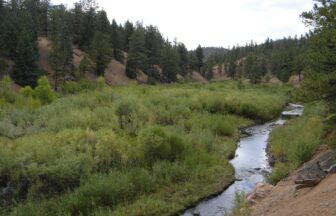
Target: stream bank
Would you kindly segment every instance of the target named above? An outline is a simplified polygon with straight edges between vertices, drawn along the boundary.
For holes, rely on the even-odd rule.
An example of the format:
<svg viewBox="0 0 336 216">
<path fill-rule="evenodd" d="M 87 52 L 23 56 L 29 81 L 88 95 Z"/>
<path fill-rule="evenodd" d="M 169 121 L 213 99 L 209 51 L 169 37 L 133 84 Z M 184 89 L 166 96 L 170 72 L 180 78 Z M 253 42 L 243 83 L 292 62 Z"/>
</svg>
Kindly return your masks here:
<svg viewBox="0 0 336 216">
<path fill-rule="evenodd" d="M 268 138 L 274 127 L 282 125 L 286 122 L 286 119 L 297 116 L 302 115 L 303 111 L 303 106 L 293 104 L 289 104 L 285 111 L 283 112 L 278 120 L 260 125 L 253 126 L 246 129 L 244 133 L 249 135 L 242 137 L 238 143 L 238 147 L 236 151 L 235 158 L 230 161 L 235 169 L 235 173 L 236 181 L 222 193 L 209 199 L 202 201 L 195 207 L 187 210 L 182 216 L 191 216 L 195 215 L 204 216 L 221 216 L 226 213 L 231 211 L 235 206 L 235 199 L 236 193 L 248 193 L 252 191 L 258 183 L 265 182 L 265 176 L 271 172 L 271 166 L 269 162 L 267 151 Z"/>
</svg>

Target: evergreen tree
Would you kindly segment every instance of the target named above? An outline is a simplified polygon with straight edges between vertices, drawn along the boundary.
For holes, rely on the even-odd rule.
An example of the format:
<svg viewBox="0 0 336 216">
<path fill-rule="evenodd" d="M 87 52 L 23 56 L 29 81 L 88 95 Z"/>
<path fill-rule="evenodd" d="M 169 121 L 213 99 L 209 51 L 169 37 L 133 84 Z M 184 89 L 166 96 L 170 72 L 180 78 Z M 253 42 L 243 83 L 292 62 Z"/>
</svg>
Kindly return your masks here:
<svg viewBox="0 0 336 216">
<path fill-rule="evenodd" d="M 23 6 L 25 10 L 25 12 L 27 12 L 29 13 L 31 18 L 33 22 L 33 25 L 30 27 L 33 29 L 31 29 L 34 33 L 36 37 L 38 36 L 40 24 L 39 10 L 39 6 L 40 0 L 23 0 Z"/>
<path fill-rule="evenodd" d="M 37 40 L 36 35 L 33 29 L 33 21 L 30 15 L 26 12 L 22 12 L 20 19 L 20 30 L 18 38 L 17 46 L 16 51 L 16 55 L 14 60 L 15 64 L 12 75 L 13 80 L 18 84 L 24 86 L 29 85 L 35 88 L 37 81 L 38 77 L 40 76 L 40 72 L 37 65 L 38 57 Z"/>
<path fill-rule="evenodd" d="M 72 19 L 73 35 L 73 40 L 74 44 L 78 45 L 82 44 L 81 29 L 83 27 L 81 27 L 83 20 L 84 15 L 84 11 L 82 7 L 82 4 L 78 3 L 76 3 L 75 2 L 74 7 L 71 11 L 72 15 Z"/>
<path fill-rule="evenodd" d="M 5 11 L 4 4 L 3 0 L 0 0 L 0 56 L 4 55 L 4 53 L 5 45 L 3 36 L 5 32 L 4 25 L 5 15 Z"/>
<path fill-rule="evenodd" d="M 198 72 L 202 73 L 203 62 L 204 56 L 202 47 L 199 45 L 196 50 L 196 54 L 197 62 Z"/>
<path fill-rule="evenodd" d="M 127 21 L 126 21 L 124 25 L 123 34 L 123 36 L 122 47 L 124 51 L 128 52 L 130 47 L 130 42 L 131 36 L 132 36 L 135 29 L 134 25 L 131 22 Z"/>
<path fill-rule="evenodd" d="M 179 56 L 177 50 L 173 48 L 169 42 L 166 42 L 161 52 L 161 63 L 160 65 L 162 69 L 163 77 L 164 81 L 168 83 L 175 82 L 177 79 L 176 75 L 179 70 Z"/>
<path fill-rule="evenodd" d="M 310 12 L 304 12 L 302 15 L 306 24 L 313 28 L 309 40 L 310 48 L 308 57 L 309 69 L 305 76 L 303 88 L 305 88 L 309 96 L 315 99 L 325 99 L 330 102 L 336 111 L 336 33 L 336 2 L 333 0 L 316 0 L 318 2 Z"/>
<path fill-rule="evenodd" d="M 121 51 L 120 34 L 119 30 L 119 26 L 118 26 L 116 21 L 113 19 L 111 27 L 111 40 L 113 47 L 113 56 L 117 61 L 122 62 L 124 58 L 123 57 L 123 53 Z"/>
<path fill-rule="evenodd" d="M 147 51 L 148 63 L 150 66 L 154 65 L 158 65 L 160 61 L 160 52 L 163 46 L 164 40 L 161 34 L 157 28 L 151 25 L 147 27 L 145 33 L 145 44 Z"/>
<path fill-rule="evenodd" d="M 54 86 L 55 90 L 58 90 L 59 82 L 61 80 L 65 81 L 67 76 L 69 77 L 73 77 L 73 65 L 72 42 L 71 25 L 70 14 L 66 11 L 65 6 L 61 5 L 59 6 L 55 6 L 51 11 L 50 19 L 51 27 L 51 34 L 52 45 L 52 49 L 50 57 L 50 61 L 51 65 L 54 70 L 54 82 L 55 80 Z"/>
<path fill-rule="evenodd" d="M 18 37 L 20 33 L 20 20 L 22 4 L 20 2 L 14 1 L 10 1 L 12 2 L 9 2 L 7 7 L 3 8 L 1 15 L 3 16 L 3 21 L 0 25 L 1 28 L 0 31 L 1 32 L 0 37 L 1 40 L 0 43 L 3 50 L 0 51 L 0 53 L 3 52 L 3 55 L 11 59 L 15 58 L 17 53 L 18 39 L 19 41 Z"/>
<path fill-rule="evenodd" d="M 96 27 L 97 31 L 101 32 L 105 34 L 109 34 L 110 32 L 110 23 L 107 17 L 106 11 L 102 10 L 97 13 L 97 18 Z"/>
<path fill-rule="evenodd" d="M 182 76 L 186 76 L 188 73 L 190 69 L 189 68 L 188 54 L 188 50 L 187 49 L 183 43 L 179 43 L 177 46 L 177 50 L 179 55 L 179 63 L 180 73 Z"/>
<path fill-rule="evenodd" d="M 211 80 L 213 77 L 213 69 L 216 64 L 217 64 L 216 62 L 215 55 L 211 55 L 213 56 L 209 56 L 209 57 L 206 62 L 205 61 L 204 68 L 205 78 L 209 80 Z"/>
<path fill-rule="evenodd" d="M 79 29 L 74 29 L 79 32 L 77 33 L 75 42 L 83 49 L 87 49 L 91 42 L 97 30 L 97 4 L 95 0 L 82 0 L 79 5 L 75 5 L 75 9 L 74 9 L 76 17 L 76 23 L 75 27 Z"/>
<path fill-rule="evenodd" d="M 134 32 L 131 37 L 130 40 L 130 46 L 126 69 L 127 76 L 130 78 L 136 78 L 138 69 L 139 70 L 144 70 L 148 68 L 147 63 L 147 56 L 145 44 L 145 33 L 143 28 L 142 27 L 138 27 Z"/>
<path fill-rule="evenodd" d="M 96 64 L 96 73 L 99 77 L 100 76 L 104 75 L 104 71 L 112 57 L 112 53 L 110 41 L 109 36 L 100 32 L 96 32 L 93 40 L 90 46 L 89 53 L 91 58 Z"/>
<path fill-rule="evenodd" d="M 41 0 L 39 7 L 39 24 L 40 22 L 39 33 L 40 35 L 47 36 L 48 34 L 48 20 L 50 5 L 50 0 Z"/>
<path fill-rule="evenodd" d="M 197 62 L 197 58 L 194 51 L 190 51 L 192 52 L 188 52 L 188 67 L 190 71 L 190 72 L 194 71 L 198 69 Z"/>
</svg>

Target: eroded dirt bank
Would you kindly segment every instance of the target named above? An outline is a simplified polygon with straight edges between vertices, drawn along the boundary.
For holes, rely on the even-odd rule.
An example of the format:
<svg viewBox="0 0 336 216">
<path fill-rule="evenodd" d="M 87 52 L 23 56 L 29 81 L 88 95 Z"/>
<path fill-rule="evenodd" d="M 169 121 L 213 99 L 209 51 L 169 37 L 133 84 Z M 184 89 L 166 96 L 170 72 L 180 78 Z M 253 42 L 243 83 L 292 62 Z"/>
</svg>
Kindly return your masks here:
<svg viewBox="0 0 336 216">
<path fill-rule="evenodd" d="M 286 179 L 280 182 L 275 186 L 261 184 L 257 186 L 253 193 L 248 196 L 248 200 L 253 204 L 251 215 L 256 216 L 316 216 L 336 216 L 336 176 L 333 172 L 322 174 L 336 163 L 336 152 L 331 150 L 324 146 L 322 146 L 316 154 L 313 159 L 305 164 L 299 169 L 293 173 Z M 320 178 L 322 180 L 315 186 L 306 185 L 302 189 L 298 189 L 298 182 L 305 180 L 315 180 Z"/>
</svg>

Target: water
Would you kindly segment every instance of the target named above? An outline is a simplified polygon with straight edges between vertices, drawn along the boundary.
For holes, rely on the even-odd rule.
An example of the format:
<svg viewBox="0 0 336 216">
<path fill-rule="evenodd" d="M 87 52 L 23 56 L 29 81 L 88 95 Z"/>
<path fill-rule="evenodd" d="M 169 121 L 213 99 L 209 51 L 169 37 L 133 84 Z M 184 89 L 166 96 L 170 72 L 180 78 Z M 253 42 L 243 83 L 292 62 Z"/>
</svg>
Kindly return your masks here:
<svg viewBox="0 0 336 216">
<path fill-rule="evenodd" d="M 280 118 L 277 121 L 251 127 L 245 130 L 250 135 L 247 137 L 241 138 L 238 144 L 235 157 L 231 162 L 235 169 L 235 175 L 237 180 L 227 189 L 221 194 L 213 198 L 201 202 L 194 208 L 187 210 L 182 216 L 192 216 L 195 211 L 201 216 L 221 216 L 233 209 L 235 204 L 234 202 L 237 191 L 238 192 L 250 193 L 258 183 L 265 182 L 265 175 L 271 171 L 271 167 L 269 163 L 266 151 L 269 136 L 272 130 L 275 126 L 282 125 L 286 122 L 287 112 L 289 116 L 303 115 L 303 107 L 299 105 L 290 104 L 282 114 Z"/>
</svg>

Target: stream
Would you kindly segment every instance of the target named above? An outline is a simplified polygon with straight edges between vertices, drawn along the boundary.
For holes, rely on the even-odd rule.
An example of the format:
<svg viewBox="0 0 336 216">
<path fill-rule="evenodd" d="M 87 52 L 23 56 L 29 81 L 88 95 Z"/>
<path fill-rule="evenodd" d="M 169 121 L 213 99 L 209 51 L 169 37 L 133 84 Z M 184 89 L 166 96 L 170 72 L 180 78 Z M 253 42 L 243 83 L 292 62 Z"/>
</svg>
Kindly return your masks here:
<svg viewBox="0 0 336 216">
<path fill-rule="evenodd" d="M 227 189 L 222 193 L 214 197 L 201 202 L 195 207 L 187 210 L 182 216 L 223 216 L 235 207 L 235 197 L 237 192 L 249 193 L 255 188 L 256 184 L 265 182 L 267 174 L 271 173 L 271 168 L 266 151 L 269 135 L 275 126 L 283 125 L 286 121 L 286 119 L 302 115 L 303 113 L 303 106 L 294 104 L 289 104 L 283 112 L 278 120 L 260 125 L 250 127 L 244 130 L 249 135 L 241 138 L 238 144 L 238 147 L 236 151 L 235 158 L 230 161 L 235 169 L 235 173 L 236 181 Z"/>
</svg>

